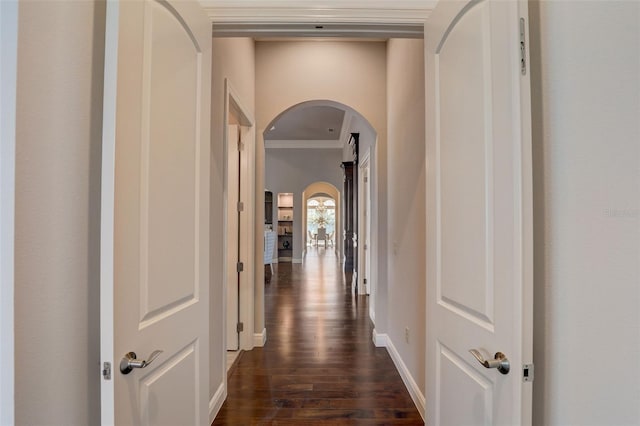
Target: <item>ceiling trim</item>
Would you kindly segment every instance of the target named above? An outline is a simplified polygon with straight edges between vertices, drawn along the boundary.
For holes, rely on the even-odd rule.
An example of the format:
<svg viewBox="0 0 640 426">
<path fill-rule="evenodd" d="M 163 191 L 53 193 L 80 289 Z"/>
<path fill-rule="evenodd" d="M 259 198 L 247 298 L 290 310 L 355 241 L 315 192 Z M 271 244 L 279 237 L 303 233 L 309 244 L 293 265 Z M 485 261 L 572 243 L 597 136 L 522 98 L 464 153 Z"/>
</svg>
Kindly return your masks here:
<svg viewBox="0 0 640 426">
<path fill-rule="evenodd" d="M 435 6 L 437 0 L 325 0 L 321 2 L 310 0 L 199 0 L 213 24 L 213 34 L 217 36 L 293 36 L 333 37 L 338 36 L 387 36 L 422 37 L 424 23 Z M 324 28 L 315 28 L 317 24 Z"/>
<path fill-rule="evenodd" d="M 266 149 L 275 148 L 273 149 L 290 148 L 315 149 L 343 149 L 343 142 L 339 140 L 265 140 L 264 143 Z"/>
<path fill-rule="evenodd" d="M 380 39 L 385 40 L 391 38 L 423 38 L 423 24 L 415 25 L 411 24 L 382 24 L 342 23 L 338 24 L 328 23 L 323 23 L 321 28 L 316 28 L 317 24 L 313 23 L 299 23 L 295 24 L 283 23 L 212 23 L 212 36 L 217 37 L 252 37 L 262 41 L 273 38 L 289 38 L 298 37 L 327 39 L 332 38 L 355 38 Z"/>
</svg>

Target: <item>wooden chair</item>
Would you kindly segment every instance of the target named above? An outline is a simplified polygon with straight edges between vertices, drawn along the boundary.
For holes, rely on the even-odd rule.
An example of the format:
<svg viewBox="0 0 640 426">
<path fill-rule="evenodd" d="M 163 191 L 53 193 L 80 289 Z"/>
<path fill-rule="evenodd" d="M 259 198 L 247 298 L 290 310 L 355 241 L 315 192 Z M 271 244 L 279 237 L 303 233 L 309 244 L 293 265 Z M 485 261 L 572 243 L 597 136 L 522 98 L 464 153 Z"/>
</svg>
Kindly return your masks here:
<svg viewBox="0 0 640 426">
<path fill-rule="evenodd" d="M 321 239 L 323 242 L 324 247 L 328 246 L 327 245 L 327 239 L 326 228 L 318 228 L 318 230 L 316 238 L 316 248 L 318 245 L 318 243 Z"/>
<path fill-rule="evenodd" d="M 334 233 L 336 232 L 332 232 L 327 236 L 327 241 L 325 242 L 331 245 L 331 247 L 334 247 Z"/>
</svg>

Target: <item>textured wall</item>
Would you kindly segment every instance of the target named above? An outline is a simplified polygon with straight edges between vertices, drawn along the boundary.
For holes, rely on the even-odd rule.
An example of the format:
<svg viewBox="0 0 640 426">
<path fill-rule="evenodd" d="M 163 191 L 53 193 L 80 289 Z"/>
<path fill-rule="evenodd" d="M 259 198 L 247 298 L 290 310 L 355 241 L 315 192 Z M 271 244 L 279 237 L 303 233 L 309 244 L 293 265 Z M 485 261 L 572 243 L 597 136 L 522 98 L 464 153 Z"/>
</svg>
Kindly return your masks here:
<svg viewBox="0 0 640 426">
<path fill-rule="evenodd" d="M 387 56 L 388 140 L 388 231 L 390 248 L 388 252 L 388 335 L 415 380 L 423 395 L 425 391 L 425 279 L 424 260 L 426 256 L 424 236 L 425 232 L 425 131 L 424 46 L 422 40 L 393 39 L 388 42 Z M 409 342 L 405 338 L 405 327 L 409 327 Z"/>
<path fill-rule="evenodd" d="M 105 2 L 21 2 L 19 10 L 19 44 L 17 102 L 15 278 L 15 329 L 16 425 L 77 425 L 100 424 L 99 368 L 99 243 L 100 221 L 100 165 Z M 63 368 L 71 360 L 72 368 Z"/>
<path fill-rule="evenodd" d="M 544 1 L 530 3 L 534 138 L 535 246 L 535 318 L 534 357 L 536 372 L 534 387 L 534 425 L 640 425 L 640 158 L 640 3 L 633 1 L 583 2 Z"/>
</svg>

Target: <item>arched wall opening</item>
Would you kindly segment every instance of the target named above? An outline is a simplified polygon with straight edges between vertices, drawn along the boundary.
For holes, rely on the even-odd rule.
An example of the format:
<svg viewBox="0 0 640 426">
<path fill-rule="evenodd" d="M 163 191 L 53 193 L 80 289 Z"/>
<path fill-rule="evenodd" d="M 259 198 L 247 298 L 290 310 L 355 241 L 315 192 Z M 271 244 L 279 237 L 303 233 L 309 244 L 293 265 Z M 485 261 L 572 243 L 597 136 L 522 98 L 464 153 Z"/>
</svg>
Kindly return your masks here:
<svg viewBox="0 0 640 426">
<path fill-rule="evenodd" d="M 326 182 L 315 182 L 306 187 L 302 194 L 302 203 L 301 207 L 302 213 L 301 228 L 301 234 L 303 238 L 305 250 L 307 249 L 308 245 L 307 220 L 307 204 L 310 199 L 319 195 L 327 195 L 335 200 L 335 236 L 334 241 L 336 254 L 341 260 L 342 256 L 342 243 L 339 230 L 341 229 L 342 224 L 340 219 L 341 215 L 341 207 L 340 192 L 338 188 L 331 184 Z"/>
<path fill-rule="evenodd" d="M 383 236 L 379 229 L 380 212 L 379 207 L 379 191 L 378 160 L 379 133 L 365 116 L 352 107 L 341 102 L 327 99 L 316 99 L 303 101 L 292 105 L 277 113 L 262 129 L 261 134 L 265 150 L 265 179 L 264 186 L 274 193 L 285 192 L 294 194 L 294 205 L 298 206 L 294 212 L 294 228 L 298 235 L 294 239 L 294 262 L 301 262 L 307 246 L 306 219 L 306 202 L 315 193 L 311 186 L 314 182 L 323 182 L 332 185 L 337 192 L 336 202 L 338 211 L 343 213 L 344 203 L 342 170 L 336 170 L 342 161 L 351 161 L 353 157 L 352 147 L 347 143 L 352 133 L 359 133 L 359 153 L 358 158 L 367 161 L 370 188 L 368 204 L 371 213 L 370 222 L 367 228 L 370 249 L 368 255 L 370 259 L 378 259 L 379 248 L 384 243 Z M 312 165 L 317 159 L 302 161 L 296 175 L 287 176 L 285 160 L 276 164 L 272 157 L 283 154 L 273 154 L 277 152 L 288 151 L 281 148 L 311 148 L 317 150 L 323 148 L 322 141 L 315 140 L 309 141 L 299 140 L 288 144 L 278 141 L 272 145 L 269 138 L 269 130 L 274 128 L 280 119 L 301 109 L 319 106 L 328 106 L 344 111 L 344 116 L 338 140 L 327 141 L 326 148 L 336 150 L 341 153 L 332 168 L 340 173 L 337 178 L 319 173 L 314 174 Z M 359 274 L 357 278 L 359 284 L 366 278 L 368 286 L 358 285 L 358 291 L 363 295 L 370 288 L 370 315 L 372 320 L 376 320 L 377 293 L 381 290 L 386 294 L 385 288 L 378 286 L 378 276 L 384 277 L 385 270 L 377 260 L 374 267 L 366 268 L 370 276 L 364 276 L 363 272 L 365 268 L 361 266 L 362 258 L 358 257 L 358 266 Z M 343 215 L 339 213 L 335 216 L 340 222 L 336 227 L 335 239 L 336 243 L 336 252 L 342 262 L 344 260 Z M 386 129 L 381 130 L 383 141 Z M 281 174 L 279 179 L 274 178 L 274 174 Z M 329 193 L 326 189 L 317 191 Z M 358 224 L 358 233 L 362 228 Z M 363 193 L 358 193 L 359 199 Z"/>
<path fill-rule="evenodd" d="M 276 194 L 274 188 L 265 185 L 266 159 L 264 132 L 269 129 L 274 119 L 292 107 L 309 101 L 328 100 L 330 104 L 358 113 L 351 124 L 354 132 L 360 132 L 362 142 L 370 139 L 371 161 L 377 175 L 371 175 L 372 193 L 376 198 L 373 202 L 371 216 L 376 222 L 372 227 L 372 252 L 376 244 L 380 253 L 371 253 L 371 257 L 376 260 L 371 276 L 378 281 L 376 300 L 370 299 L 370 305 L 375 312 L 375 326 L 378 333 L 387 333 L 387 236 L 387 180 L 386 173 L 387 151 L 387 42 L 329 41 L 321 42 L 300 40 L 299 42 L 279 41 L 257 42 L 255 46 L 255 91 L 256 141 L 256 206 L 264 204 L 264 193 L 260 190 L 266 187 Z M 256 329 L 263 329 L 264 323 L 263 300 L 256 300 Z M 264 220 L 256 221 L 256 235 L 260 235 L 264 227 Z M 264 287 L 264 274 L 257 274 L 256 286 Z M 262 240 L 256 242 L 258 255 L 262 253 Z M 361 155 L 367 149 L 362 143 Z M 342 180 L 335 185 L 342 189 Z"/>
</svg>

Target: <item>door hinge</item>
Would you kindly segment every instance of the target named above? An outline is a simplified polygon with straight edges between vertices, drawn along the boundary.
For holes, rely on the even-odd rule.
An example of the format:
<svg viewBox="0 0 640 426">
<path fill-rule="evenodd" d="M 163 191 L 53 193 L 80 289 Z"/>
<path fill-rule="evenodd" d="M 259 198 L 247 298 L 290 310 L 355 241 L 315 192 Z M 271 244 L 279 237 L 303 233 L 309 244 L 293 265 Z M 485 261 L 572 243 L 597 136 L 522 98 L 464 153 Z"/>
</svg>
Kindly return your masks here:
<svg viewBox="0 0 640 426">
<path fill-rule="evenodd" d="M 526 28 L 525 23 L 525 18 L 520 18 L 520 49 L 521 71 L 522 76 L 527 74 L 526 52 L 525 35 Z"/>
<path fill-rule="evenodd" d="M 244 328 L 243 322 L 239 322 L 238 324 L 237 322 L 237 333 L 243 332 Z"/>
<path fill-rule="evenodd" d="M 523 382 L 533 382 L 534 380 L 534 365 L 535 364 L 532 363 L 528 364 L 523 364 Z"/>
<path fill-rule="evenodd" d="M 237 272 L 243 272 L 244 266 L 243 262 L 237 262 Z"/>
<path fill-rule="evenodd" d="M 109 362 L 104 362 L 103 365 L 102 374 L 104 379 L 107 380 L 111 380 L 111 363 Z"/>
<path fill-rule="evenodd" d="M 364 179 L 364 183 L 368 183 L 368 177 L 365 176 Z"/>
<path fill-rule="evenodd" d="M 242 139 L 238 139 L 237 146 L 238 151 L 243 151 L 244 147 L 244 143 L 240 140 Z"/>
<path fill-rule="evenodd" d="M 363 282 L 366 286 L 367 282 L 367 279 L 365 278 L 364 277 Z"/>
<path fill-rule="evenodd" d="M 237 205 L 237 211 L 239 212 L 243 212 L 244 208 L 244 203 L 242 202 L 238 202 Z"/>
</svg>

